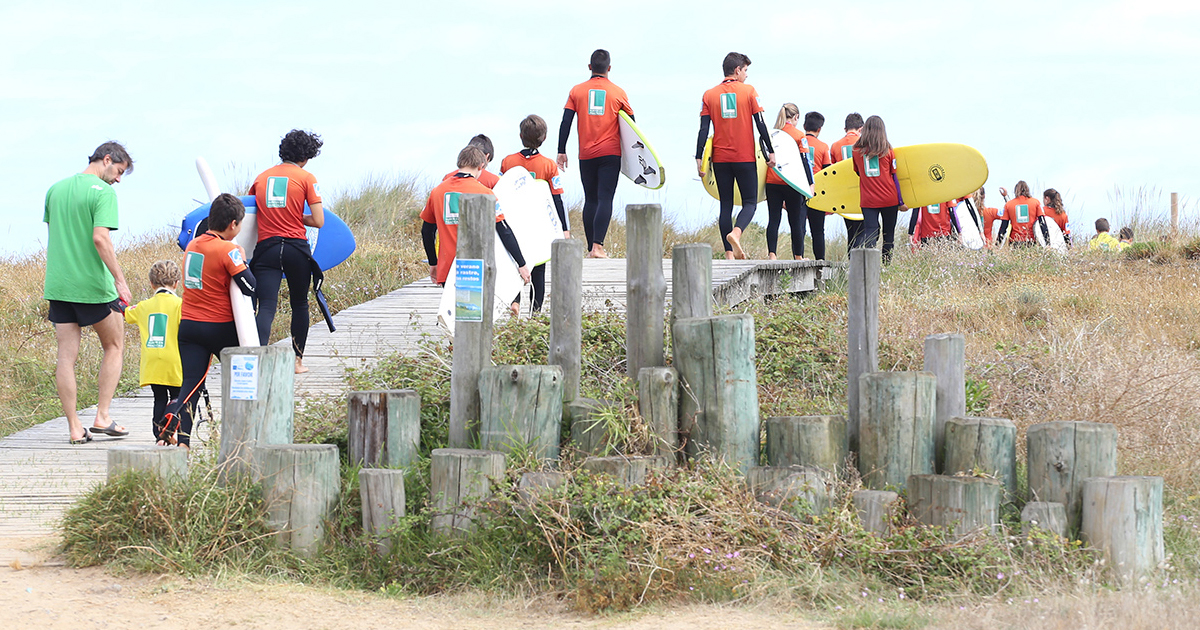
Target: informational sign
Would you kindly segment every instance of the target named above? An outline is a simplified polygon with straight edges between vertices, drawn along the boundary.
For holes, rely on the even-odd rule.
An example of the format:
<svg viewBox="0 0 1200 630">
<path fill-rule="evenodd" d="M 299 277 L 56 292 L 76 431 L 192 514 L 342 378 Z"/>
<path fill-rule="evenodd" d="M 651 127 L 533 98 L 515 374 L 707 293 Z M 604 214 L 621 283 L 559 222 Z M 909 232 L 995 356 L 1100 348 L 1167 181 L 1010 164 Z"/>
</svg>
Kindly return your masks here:
<svg viewBox="0 0 1200 630">
<path fill-rule="evenodd" d="M 455 267 L 455 322 L 483 322 L 483 288 L 484 266 L 482 259 L 457 259 Z"/>
<path fill-rule="evenodd" d="M 231 400 L 257 400 L 259 373 L 259 357 L 255 355 L 232 355 L 230 361 L 230 391 L 229 396 Z"/>
</svg>

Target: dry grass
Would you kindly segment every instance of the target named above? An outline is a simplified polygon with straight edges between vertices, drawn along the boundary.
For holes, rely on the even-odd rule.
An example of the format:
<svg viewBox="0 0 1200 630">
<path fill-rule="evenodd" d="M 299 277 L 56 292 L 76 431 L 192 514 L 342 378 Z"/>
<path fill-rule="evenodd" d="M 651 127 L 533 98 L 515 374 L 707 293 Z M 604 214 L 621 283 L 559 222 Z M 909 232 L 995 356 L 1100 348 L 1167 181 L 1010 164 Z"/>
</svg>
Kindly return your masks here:
<svg viewBox="0 0 1200 630">
<path fill-rule="evenodd" d="M 964 606 L 939 615 L 939 621 L 930 628 L 953 630 L 993 630 L 997 628 L 1020 628 L 1028 630 L 1193 630 L 1200 627 L 1200 595 L 1191 589 L 1148 590 L 1140 592 L 1101 592 L 1084 595 L 1037 598 L 1024 598 L 1005 602 Z"/>
</svg>

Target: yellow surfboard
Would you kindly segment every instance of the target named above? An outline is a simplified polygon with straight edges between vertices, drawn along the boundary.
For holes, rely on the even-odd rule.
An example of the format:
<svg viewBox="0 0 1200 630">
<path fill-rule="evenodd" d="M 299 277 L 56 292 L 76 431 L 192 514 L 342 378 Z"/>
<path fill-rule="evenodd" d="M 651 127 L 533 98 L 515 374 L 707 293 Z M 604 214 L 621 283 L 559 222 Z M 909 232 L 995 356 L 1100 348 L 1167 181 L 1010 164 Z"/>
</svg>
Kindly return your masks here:
<svg viewBox="0 0 1200 630">
<path fill-rule="evenodd" d="M 706 143 L 701 162 L 705 165 L 705 175 L 702 182 L 707 192 L 714 198 L 720 200 L 712 162 L 712 138 L 710 137 Z M 765 184 L 767 169 L 767 164 L 760 147 L 756 147 L 756 156 L 759 194 L 757 201 L 761 202 L 765 201 Z M 735 183 L 733 204 L 740 207 L 742 203 L 740 191 Z"/>
<path fill-rule="evenodd" d="M 948 201 L 971 194 L 987 181 L 988 171 L 986 161 L 980 152 L 968 145 L 949 143 L 932 143 L 895 148 L 897 172 L 901 194 L 906 205 L 912 208 Z M 820 171 L 815 177 L 814 194 L 808 206 L 828 212 L 835 212 L 844 216 L 861 219 L 859 177 L 854 171 L 852 160 L 847 159 L 836 163 Z"/>
</svg>

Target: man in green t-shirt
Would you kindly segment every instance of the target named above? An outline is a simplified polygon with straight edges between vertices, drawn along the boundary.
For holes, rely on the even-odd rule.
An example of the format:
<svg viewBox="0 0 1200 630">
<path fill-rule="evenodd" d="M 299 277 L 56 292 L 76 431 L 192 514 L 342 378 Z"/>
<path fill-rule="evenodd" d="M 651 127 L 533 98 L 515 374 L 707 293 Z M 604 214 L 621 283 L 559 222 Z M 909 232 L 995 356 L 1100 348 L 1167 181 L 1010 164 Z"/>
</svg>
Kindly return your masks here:
<svg viewBox="0 0 1200 630">
<path fill-rule="evenodd" d="M 133 163 L 124 147 L 117 142 L 108 142 L 95 149 L 84 172 L 55 183 L 45 195 L 44 220 L 48 227 L 44 297 L 50 302 L 48 320 L 54 323 L 58 347 L 56 371 L 56 385 L 64 413 L 68 420 L 71 444 L 80 444 L 91 440 L 93 434 L 124 436 L 128 432 L 109 417 L 109 409 L 121 373 L 124 332 L 122 312 L 132 299 L 117 258 L 109 232 L 118 228 L 117 199 L 111 185 L 119 182 L 123 175 L 132 171 Z M 101 341 L 103 354 L 98 381 L 99 396 L 94 426 L 89 431 L 83 427 L 76 410 L 77 394 L 75 367 L 80 345 L 82 327 L 92 326 Z"/>
</svg>

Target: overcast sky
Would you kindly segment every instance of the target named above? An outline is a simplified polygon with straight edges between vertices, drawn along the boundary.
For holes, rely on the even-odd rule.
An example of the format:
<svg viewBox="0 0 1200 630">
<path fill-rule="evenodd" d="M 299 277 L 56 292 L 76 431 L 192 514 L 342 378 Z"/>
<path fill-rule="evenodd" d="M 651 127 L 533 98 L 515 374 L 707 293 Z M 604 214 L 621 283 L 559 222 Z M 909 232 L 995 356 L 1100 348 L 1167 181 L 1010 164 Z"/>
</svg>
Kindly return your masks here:
<svg viewBox="0 0 1200 630">
<path fill-rule="evenodd" d="M 999 201 L 998 188 L 1025 178 L 1037 192 L 1052 186 L 1063 192 L 1076 233 L 1091 233 L 1094 218 L 1117 214 L 1110 199 L 1114 187 L 1158 189 L 1164 214 L 1168 192 L 1177 191 L 1189 202 L 1200 197 L 1200 181 L 1190 149 L 1200 145 L 1200 5 L 1176 1 L 971 3 L 925 2 L 753 3 L 744 4 L 673 2 L 611 3 L 575 8 L 559 2 L 417 3 L 375 2 L 69 2 L 5 0 L 0 8 L 0 135 L 8 148 L 0 177 L 7 207 L 0 233 L 0 254 L 28 253 L 45 246 L 42 203 L 48 186 L 86 166 L 86 156 L 105 139 L 123 141 L 136 161 L 136 171 L 117 186 L 121 215 L 120 241 L 177 223 L 204 193 L 192 163 L 202 155 L 226 183 L 276 164 L 278 141 L 292 127 L 320 132 L 326 147 L 309 166 L 329 199 L 375 175 L 416 174 L 429 182 L 453 168 L 457 151 L 477 132 L 492 136 L 499 157 L 519 149 L 518 122 L 530 112 L 544 116 L 552 128 L 545 150 L 553 154 L 563 102 L 571 86 L 586 79 L 589 53 L 600 46 L 613 53 L 612 80 L 628 92 L 639 123 L 667 166 L 667 186 L 648 192 L 622 178 L 617 203 L 662 202 L 667 215 L 689 226 L 714 220 L 717 206 L 695 178 L 693 160 L 701 93 L 721 80 L 720 61 L 731 50 L 752 58 L 748 82 L 757 88 L 770 121 L 784 101 L 826 115 L 825 142 L 840 138 L 846 113 L 883 116 L 893 145 L 958 141 L 978 148 L 989 161 L 988 200 Z M 574 169 L 566 175 L 568 202 L 583 195 Z M 574 167 L 576 132 L 568 148 Z"/>
</svg>

